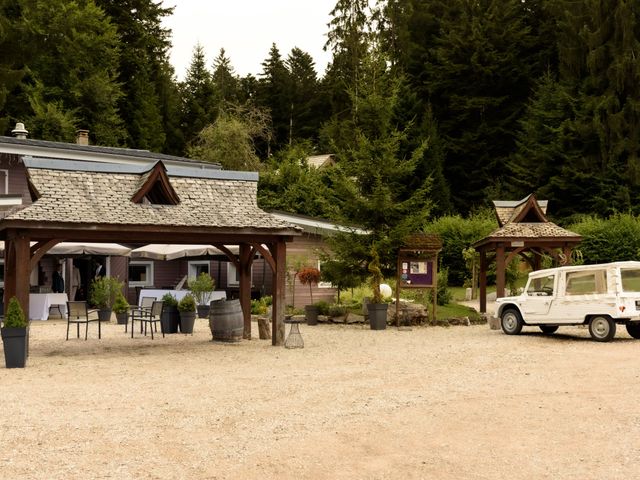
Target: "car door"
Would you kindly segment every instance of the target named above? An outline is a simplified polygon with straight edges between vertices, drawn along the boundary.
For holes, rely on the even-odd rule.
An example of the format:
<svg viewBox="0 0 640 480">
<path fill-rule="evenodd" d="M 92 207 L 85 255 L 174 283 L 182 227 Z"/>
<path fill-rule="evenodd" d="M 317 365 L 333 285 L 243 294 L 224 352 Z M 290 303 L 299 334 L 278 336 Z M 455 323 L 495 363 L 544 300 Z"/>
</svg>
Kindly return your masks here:
<svg viewBox="0 0 640 480">
<path fill-rule="evenodd" d="M 555 298 L 557 278 L 557 273 L 555 272 L 541 276 L 532 277 L 529 282 L 520 306 L 523 314 L 523 319 L 528 323 L 544 323 L 549 322 L 549 312 Z"/>
</svg>

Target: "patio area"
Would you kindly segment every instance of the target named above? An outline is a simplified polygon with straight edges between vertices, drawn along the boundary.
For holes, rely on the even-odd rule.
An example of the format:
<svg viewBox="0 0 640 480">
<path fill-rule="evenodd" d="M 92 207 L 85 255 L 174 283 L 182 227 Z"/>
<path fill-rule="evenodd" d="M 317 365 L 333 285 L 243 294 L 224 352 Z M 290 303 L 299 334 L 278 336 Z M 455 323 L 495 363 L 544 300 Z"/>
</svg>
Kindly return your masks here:
<svg viewBox="0 0 640 480">
<path fill-rule="evenodd" d="M 640 394 L 635 368 L 639 344 L 621 332 L 612 344 L 592 343 L 586 330 L 574 326 L 548 338 L 533 330 L 512 338 L 486 326 L 373 331 L 367 327 L 338 325 L 300 326 L 306 347 L 294 350 L 272 347 L 270 341 L 254 339 L 236 344 L 212 343 L 207 321 L 198 319 L 194 336 L 130 337 L 116 324 L 104 325 L 102 341 L 90 330 L 88 339 L 64 341 L 64 321 L 32 322 L 29 360 L 26 369 L 0 369 L 4 413 L 0 420 L 0 467 L 7 478 L 37 479 L 66 478 L 160 479 L 197 478 L 359 479 L 363 478 L 512 479 L 634 479 L 638 470 L 640 417 L 631 404 Z"/>
</svg>

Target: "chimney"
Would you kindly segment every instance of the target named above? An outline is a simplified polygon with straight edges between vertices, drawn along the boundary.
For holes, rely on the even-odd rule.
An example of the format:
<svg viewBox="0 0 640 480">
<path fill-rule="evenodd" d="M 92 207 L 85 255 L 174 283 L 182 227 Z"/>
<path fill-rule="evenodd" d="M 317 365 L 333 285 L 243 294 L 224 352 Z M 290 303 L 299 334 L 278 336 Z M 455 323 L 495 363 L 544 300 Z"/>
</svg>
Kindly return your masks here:
<svg viewBox="0 0 640 480">
<path fill-rule="evenodd" d="M 11 132 L 14 137 L 18 139 L 27 139 L 27 134 L 29 133 L 25 128 L 24 124 L 19 122 L 17 122 L 15 127 Z"/>
<path fill-rule="evenodd" d="M 80 129 L 76 131 L 76 144 L 81 145 L 89 145 L 89 130 L 86 130 Z"/>
</svg>

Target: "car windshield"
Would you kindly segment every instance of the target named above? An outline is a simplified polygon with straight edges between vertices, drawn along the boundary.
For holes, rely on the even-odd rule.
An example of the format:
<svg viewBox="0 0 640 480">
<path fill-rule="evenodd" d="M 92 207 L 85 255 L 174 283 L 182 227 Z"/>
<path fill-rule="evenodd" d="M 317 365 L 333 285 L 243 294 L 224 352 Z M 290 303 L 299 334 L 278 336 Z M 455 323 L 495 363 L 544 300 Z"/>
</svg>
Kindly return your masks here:
<svg viewBox="0 0 640 480">
<path fill-rule="evenodd" d="M 623 291 L 628 292 L 640 292 L 640 269 L 621 269 L 621 273 L 622 285 Z"/>
</svg>

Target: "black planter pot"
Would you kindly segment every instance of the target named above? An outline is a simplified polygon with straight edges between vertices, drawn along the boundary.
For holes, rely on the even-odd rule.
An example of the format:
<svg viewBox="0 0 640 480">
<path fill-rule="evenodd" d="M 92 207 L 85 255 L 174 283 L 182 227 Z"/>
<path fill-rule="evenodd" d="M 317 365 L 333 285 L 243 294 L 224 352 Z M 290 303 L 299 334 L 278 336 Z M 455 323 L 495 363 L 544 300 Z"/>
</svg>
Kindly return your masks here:
<svg viewBox="0 0 640 480">
<path fill-rule="evenodd" d="M 178 332 L 178 326 L 180 322 L 180 315 L 177 307 L 173 306 L 164 306 L 161 318 L 162 326 L 165 334 Z"/>
<path fill-rule="evenodd" d="M 189 334 L 193 334 L 193 330 L 195 322 L 196 316 L 196 312 L 180 312 L 180 329 L 181 333 Z"/>
<path fill-rule="evenodd" d="M 98 317 L 99 321 L 108 322 L 112 319 L 111 318 L 112 309 L 108 308 L 100 308 L 98 311 Z"/>
<path fill-rule="evenodd" d="M 387 316 L 388 304 L 384 303 L 378 304 L 369 303 L 367 306 L 368 310 L 369 321 L 371 330 L 382 330 L 386 329 L 387 323 Z"/>
<path fill-rule="evenodd" d="M 197 313 L 198 318 L 208 318 L 209 316 L 210 310 L 210 306 L 208 305 L 197 305 Z"/>
<path fill-rule="evenodd" d="M 0 329 L 3 342 L 6 368 L 24 368 L 25 366 L 28 352 L 28 328 L 6 328 Z"/>
<path fill-rule="evenodd" d="M 305 312 L 306 324 L 309 325 L 317 325 L 318 321 L 318 307 L 315 305 L 308 305 L 306 306 L 305 307 Z"/>
<path fill-rule="evenodd" d="M 116 313 L 115 316 L 116 316 L 117 324 L 122 325 L 124 325 L 128 323 L 128 313 L 126 312 L 122 313 Z"/>
</svg>

